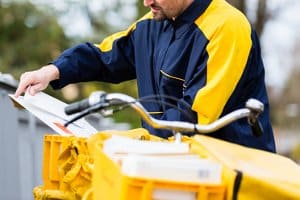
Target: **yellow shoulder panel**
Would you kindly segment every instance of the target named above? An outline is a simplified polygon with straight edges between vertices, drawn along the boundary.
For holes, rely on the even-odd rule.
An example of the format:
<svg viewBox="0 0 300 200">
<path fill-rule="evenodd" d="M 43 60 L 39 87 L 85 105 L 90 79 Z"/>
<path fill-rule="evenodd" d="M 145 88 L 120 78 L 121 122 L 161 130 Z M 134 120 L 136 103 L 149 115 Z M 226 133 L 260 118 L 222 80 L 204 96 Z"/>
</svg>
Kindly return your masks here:
<svg viewBox="0 0 300 200">
<path fill-rule="evenodd" d="M 192 109 L 198 113 L 198 123 L 203 124 L 207 124 L 212 122 L 219 118 L 226 103 L 232 94 L 240 79 L 246 66 L 252 44 L 251 35 L 251 27 L 248 21 L 242 13 L 232 7 L 223 0 L 214 0 L 207 9 L 202 16 L 197 19 L 195 23 L 204 34 L 209 41 L 206 50 L 209 57 L 207 63 L 207 80 L 206 85 L 197 92 L 192 108 Z"/>
</svg>

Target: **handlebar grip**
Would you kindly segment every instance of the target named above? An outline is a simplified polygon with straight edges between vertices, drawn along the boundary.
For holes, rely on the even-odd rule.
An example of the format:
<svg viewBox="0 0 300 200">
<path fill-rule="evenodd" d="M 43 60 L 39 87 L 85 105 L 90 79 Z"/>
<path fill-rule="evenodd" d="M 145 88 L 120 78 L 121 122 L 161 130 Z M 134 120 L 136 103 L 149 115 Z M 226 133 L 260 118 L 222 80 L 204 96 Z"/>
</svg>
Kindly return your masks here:
<svg viewBox="0 0 300 200">
<path fill-rule="evenodd" d="M 262 135 L 264 131 L 263 132 L 263 128 L 259 120 L 258 119 L 252 124 L 250 124 L 252 132 L 254 136 L 258 137 Z"/>
<path fill-rule="evenodd" d="M 71 105 L 66 106 L 64 110 L 67 115 L 69 115 L 80 112 L 90 107 L 89 99 L 84 99 L 84 100 L 70 104 Z"/>
</svg>

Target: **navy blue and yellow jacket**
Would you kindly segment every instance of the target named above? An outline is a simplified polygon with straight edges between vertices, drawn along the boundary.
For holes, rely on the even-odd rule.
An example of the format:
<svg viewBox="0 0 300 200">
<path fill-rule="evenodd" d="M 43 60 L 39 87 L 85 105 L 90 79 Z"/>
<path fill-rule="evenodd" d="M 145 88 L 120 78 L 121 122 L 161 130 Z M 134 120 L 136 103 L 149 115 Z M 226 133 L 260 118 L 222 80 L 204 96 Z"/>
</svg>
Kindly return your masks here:
<svg viewBox="0 0 300 200">
<path fill-rule="evenodd" d="M 179 108 L 188 110 L 181 101 L 189 104 L 191 111 L 191 120 L 175 108 L 169 106 L 156 103 L 145 104 L 146 109 L 153 114 L 153 117 L 166 120 L 187 121 L 203 124 L 207 124 L 234 110 L 244 107 L 246 101 L 250 98 L 257 98 L 265 104 L 265 110 L 260 117 L 265 133 L 260 137 L 253 136 L 246 119 L 239 120 L 211 134 L 211 136 L 247 146 L 271 151 L 275 151 L 274 139 L 269 117 L 269 106 L 264 79 L 264 70 L 258 38 L 244 15 L 232 7 L 224 0 L 195 0 L 175 21 L 171 20 L 157 21 L 153 19 L 151 13 L 147 14 L 124 31 L 112 35 L 106 38 L 98 45 L 87 43 L 78 45 L 63 52 L 59 58 L 53 62 L 58 68 L 60 72 L 60 79 L 50 83 L 55 88 L 61 88 L 70 83 L 89 81 L 100 81 L 116 83 L 132 79 L 137 79 L 139 98 L 151 95 L 161 95 L 160 100 L 164 102 L 175 104 Z M 170 132 L 162 130 L 155 130 L 147 125 L 143 124 L 151 133 L 163 137 L 171 136 Z M 180 101 L 175 101 L 165 97 L 166 94 L 180 99 Z"/>
</svg>

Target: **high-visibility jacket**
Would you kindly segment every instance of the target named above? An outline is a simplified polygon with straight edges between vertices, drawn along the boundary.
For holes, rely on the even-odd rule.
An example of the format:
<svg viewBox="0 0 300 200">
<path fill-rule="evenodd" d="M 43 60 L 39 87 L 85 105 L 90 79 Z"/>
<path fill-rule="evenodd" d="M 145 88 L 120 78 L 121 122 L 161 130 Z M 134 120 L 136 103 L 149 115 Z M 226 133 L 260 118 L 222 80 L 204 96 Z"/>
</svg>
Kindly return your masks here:
<svg viewBox="0 0 300 200">
<path fill-rule="evenodd" d="M 53 62 L 58 68 L 60 72 L 60 79 L 51 83 L 54 88 L 60 88 L 70 83 L 89 81 L 100 81 L 116 83 L 132 79 L 137 79 L 139 98 L 151 95 L 160 95 L 157 100 L 163 103 L 153 102 L 144 103 L 145 108 L 156 118 L 166 120 L 187 121 L 203 124 L 208 124 L 230 112 L 245 106 L 245 102 L 250 98 L 256 98 L 264 103 L 265 109 L 259 118 L 264 129 L 264 134 L 260 137 L 254 137 L 246 119 L 239 120 L 213 133 L 212 136 L 247 146 L 271 151 L 275 151 L 274 139 L 269 117 L 269 106 L 264 77 L 264 68 L 261 56 L 259 41 L 249 22 L 243 14 L 231 6 L 224 0 L 194 0 L 192 4 L 179 16 L 174 20 L 157 21 L 152 18 L 152 14 L 148 13 L 130 26 L 127 30 L 116 33 L 106 38 L 99 44 L 86 43 L 78 45 L 63 52 L 59 58 Z M 172 135 L 171 131 L 153 129 L 146 124 L 142 125 L 152 133 L 162 137 L 167 137 Z M 178 101 L 173 100 L 167 96 L 177 97 Z M 185 113 L 178 109 L 186 110 Z M 175 107 L 169 105 L 175 103 Z"/>
</svg>

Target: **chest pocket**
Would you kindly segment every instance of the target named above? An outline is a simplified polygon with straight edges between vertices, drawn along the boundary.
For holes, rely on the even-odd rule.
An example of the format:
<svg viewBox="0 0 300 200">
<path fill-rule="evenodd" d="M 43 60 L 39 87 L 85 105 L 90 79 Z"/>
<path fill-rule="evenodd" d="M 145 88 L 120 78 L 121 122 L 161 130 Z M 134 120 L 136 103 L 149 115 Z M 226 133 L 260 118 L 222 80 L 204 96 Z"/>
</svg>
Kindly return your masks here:
<svg viewBox="0 0 300 200">
<path fill-rule="evenodd" d="M 183 86 L 185 81 L 184 79 L 170 74 L 162 70 L 160 70 L 161 77 L 160 86 L 164 95 L 169 95 L 174 97 L 181 98 L 183 94 Z"/>
</svg>

